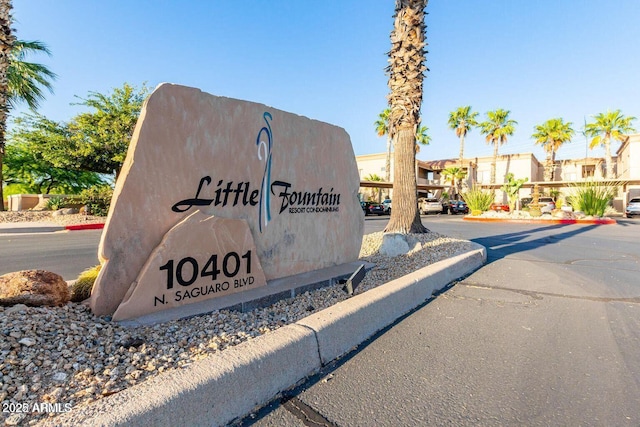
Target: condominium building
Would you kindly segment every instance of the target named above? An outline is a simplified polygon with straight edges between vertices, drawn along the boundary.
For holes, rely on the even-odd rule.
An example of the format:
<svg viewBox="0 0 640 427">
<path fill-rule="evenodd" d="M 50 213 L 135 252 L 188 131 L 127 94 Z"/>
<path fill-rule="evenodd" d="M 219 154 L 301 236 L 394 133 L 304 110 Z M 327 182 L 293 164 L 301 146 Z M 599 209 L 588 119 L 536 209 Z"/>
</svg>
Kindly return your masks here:
<svg viewBox="0 0 640 427">
<path fill-rule="evenodd" d="M 496 202 L 506 203 L 506 197 L 500 189 L 508 173 L 513 173 L 516 179 L 526 178 L 527 182 L 520 191 L 520 197 L 526 197 L 530 195 L 534 184 L 538 184 L 544 193 L 558 192 L 565 196 L 569 195 L 573 184 L 588 180 L 604 181 L 606 174 L 606 163 L 604 158 L 594 157 L 555 161 L 552 180 L 544 181 L 545 159 L 538 160 L 533 153 L 499 155 L 496 164 L 496 182 L 492 184 L 490 175 L 493 156 L 484 157 L 464 158 L 460 164 L 459 159 L 445 159 L 428 161 L 416 160 L 417 184 L 424 186 L 443 186 L 443 189 L 425 190 L 418 190 L 419 195 L 441 197 L 444 192 L 451 194 L 454 190 L 449 182 L 445 182 L 443 175 L 444 170 L 451 167 L 459 167 L 467 173 L 462 185 L 469 187 L 475 185 L 496 190 Z M 613 180 L 621 182 L 620 191 L 613 201 L 614 209 L 622 211 L 631 197 L 640 197 L 640 134 L 628 135 L 613 158 L 614 169 Z M 376 175 L 384 180 L 386 173 L 386 153 L 356 156 L 361 181 L 366 181 L 369 176 Z M 369 188 L 361 188 L 361 197 L 368 200 L 375 191 Z M 392 196 L 392 191 L 389 187 L 382 190 L 382 197 Z M 393 153 L 391 153 L 391 178 L 393 182 Z"/>
</svg>

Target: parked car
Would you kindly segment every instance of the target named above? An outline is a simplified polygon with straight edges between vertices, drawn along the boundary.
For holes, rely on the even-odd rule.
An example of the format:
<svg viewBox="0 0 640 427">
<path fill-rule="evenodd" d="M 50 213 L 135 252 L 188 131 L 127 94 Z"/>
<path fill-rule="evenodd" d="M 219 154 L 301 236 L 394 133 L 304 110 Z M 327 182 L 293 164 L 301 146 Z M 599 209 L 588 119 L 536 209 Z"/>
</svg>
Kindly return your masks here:
<svg viewBox="0 0 640 427">
<path fill-rule="evenodd" d="M 392 201 L 391 199 L 385 199 L 382 203 L 384 210 L 384 211 L 386 214 L 390 214 L 391 213 Z"/>
<path fill-rule="evenodd" d="M 449 208 L 448 210 L 451 215 L 460 213 L 464 214 L 468 214 L 469 213 L 469 209 L 465 201 L 459 200 L 452 200 L 450 201 L 449 202 Z"/>
<path fill-rule="evenodd" d="M 541 213 L 550 213 L 556 208 L 555 203 L 555 201 L 550 197 L 539 197 L 538 202 L 540 209 Z"/>
<path fill-rule="evenodd" d="M 419 204 L 419 210 L 420 214 L 439 214 L 445 212 L 445 208 L 444 208 L 442 203 L 436 198 L 423 198 Z"/>
<path fill-rule="evenodd" d="M 365 216 L 368 215 L 383 215 L 385 214 L 384 209 L 382 204 L 380 204 L 372 202 L 361 202 L 361 205 L 363 209 Z"/>
<path fill-rule="evenodd" d="M 632 198 L 628 203 L 625 212 L 625 217 L 630 218 L 634 215 L 640 215 L 640 198 Z"/>
<path fill-rule="evenodd" d="M 496 203 L 492 203 L 490 207 L 490 210 L 497 211 L 502 211 L 509 212 L 510 210 L 509 206 L 508 204 Z"/>
</svg>

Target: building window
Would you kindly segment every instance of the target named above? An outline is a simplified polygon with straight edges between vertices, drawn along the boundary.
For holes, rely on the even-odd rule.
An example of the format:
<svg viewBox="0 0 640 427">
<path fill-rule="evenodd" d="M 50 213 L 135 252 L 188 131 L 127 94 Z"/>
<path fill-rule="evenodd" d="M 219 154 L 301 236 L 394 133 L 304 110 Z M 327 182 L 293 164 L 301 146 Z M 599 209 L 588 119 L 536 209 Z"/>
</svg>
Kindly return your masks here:
<svg viewBox="0 0 640 427">
<path fill-rule="evenodd" d="M 582 178 L 587 178 L 594 177 L 595 173 L 595 165 L 583 165 L 582 168 Z"/>
</svg>

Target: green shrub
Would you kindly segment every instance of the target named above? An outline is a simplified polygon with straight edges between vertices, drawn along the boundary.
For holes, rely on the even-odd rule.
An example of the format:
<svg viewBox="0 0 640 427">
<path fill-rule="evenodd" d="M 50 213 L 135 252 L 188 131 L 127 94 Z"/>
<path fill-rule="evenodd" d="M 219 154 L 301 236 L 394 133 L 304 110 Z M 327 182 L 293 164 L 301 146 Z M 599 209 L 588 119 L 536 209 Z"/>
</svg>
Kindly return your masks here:
<svg viewBox="0 0 640 427">
<path fill-rule="evenodd" d="M 87 207 L 85 213 L 89 215 L 103 216 L 107 215 L 113 193 L 113 189 L 109 186 L 104 185 L 100 186 L 93 186 L 84 190 L 80 193 L 81 202 Z"/>
<path fill-rule="evenodd" d="M 66 197 L 60 196 L 53 196 L 49 198 L 48 198 L 45 206 L 47 210 L 51 210 L 55 211 L 60 209 L 65 206 L 66 200 L 67 202 Z"/>
<path fill-rule="evenodd" d="M 72 286 L 71 291 L 71 301 L 76 302 L 80 302 L 90 297 L 93 286 L 101 268 L 101 264 L 86 270 L 81 273 L 76 281 Z"/>
<path fill-rule="evenodd" d="M 616 183 L 610 184 L 597 182 L 592 180 L 572 185 L 572 193 L 567 199 L 575 211 L 580 211 L 589 216 L 595 216 L 602 217 L 610 203 L 617 193 L 620 183 Z"/>
<path fill-rule="evenodd" d="M 462 194 L 462 195 L 468 206 L 471 211 L 488 211 L 494 199 L 494 194 L 490 191 L 485 191 L 478 187 L 474 185 L 470 190 Z"/>
</svg>

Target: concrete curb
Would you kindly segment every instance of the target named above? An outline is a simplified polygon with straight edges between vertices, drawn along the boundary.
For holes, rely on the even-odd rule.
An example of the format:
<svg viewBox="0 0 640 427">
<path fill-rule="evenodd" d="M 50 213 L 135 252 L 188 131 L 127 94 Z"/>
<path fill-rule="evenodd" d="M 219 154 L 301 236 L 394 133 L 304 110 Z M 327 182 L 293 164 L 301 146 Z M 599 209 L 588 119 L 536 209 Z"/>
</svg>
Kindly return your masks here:
<svg viewBox="0 0 640 427">
<path fill-rule="evenodd" d="M 433 293 L 440 290 L 453 281 L 477 269 L 486 262 L 486 249 L 474 243 L 478 248 L 470 252 L 436 263 L 361 294 L 300 320 L 297 324 L 304 325 L 315 331 L 322 363 L 326 364 L 341 356 L 431 297 Z"/>
<path fill-rule="evenodd" d="M 616 220 L 612 218 L 584 219 L 512 219 L 494 218 L 472 217 L 464 217 L 462 220 L 474 222 L 497 222 L 508 223 L 531 224 L 535 224 L 539 225 L 546 224 L 574 224 L 597 225 L 608 225 L 617 224 Z"/>
<path fill-rule="evenodd" d="M 64 231 L 88 230 L 103 229 L 105 225 L 104 223 L 98 223 L 71 225 L 67 225 L 65 226 L 47 222 L 25 222 L 19 223 L 4 223 L 0 224 L 0 234 L 18 234 L 45 233 Z"/>
<path fill-rule="evenodd" d="M 224 425 L 269 402 L 280 392 L 290 388 L 318 371 L 323 365 L 346 353 L 423 302 L 453 281 L 476 270 L 486 262 L 486 248 L 472 242 L 474 249 L 461 255 L 438 262 L 321 311 L 299 321 L 199 361 L 184 369 L 168 372 L 113 395 L 39 424 L 46 426 L 67 426 L 84 425 L 107 426 L 173 426 L 178 425 L 201 426 Z"/>
<path fill-rule="evenodd" d="M 46 232 L 55 232 L 64 231 L 65 229 L 63 226 L 54 224 L 42 223 L 38 224 L 28 223 L 4 223 L 0 225 L 0 234 L 26 234 Z"/>
<path fill-rule="evenodd" d="M 105 225 L 104 223 L 94 223 L 90 224 L 68 225 L 64 227 L 67 230 L 73 231 L 80 230 L 88 230 L 103 229 Z"/>
</svg>

